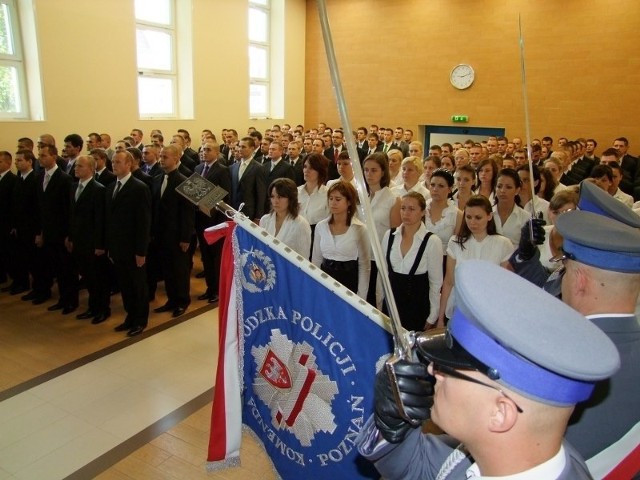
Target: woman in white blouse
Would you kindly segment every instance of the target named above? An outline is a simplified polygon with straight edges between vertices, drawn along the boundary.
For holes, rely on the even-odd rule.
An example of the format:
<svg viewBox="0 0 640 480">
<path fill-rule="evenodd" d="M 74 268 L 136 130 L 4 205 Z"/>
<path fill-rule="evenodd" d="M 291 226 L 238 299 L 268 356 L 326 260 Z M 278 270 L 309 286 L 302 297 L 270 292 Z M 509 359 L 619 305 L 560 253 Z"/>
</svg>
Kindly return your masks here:
<svg viewBox="0 0 640 480">
<path fill-rule="evenodd" d="M 521 230 L 524 224 L 530 219 L 530 215 L 519 206 L 520 202 L 519 194 L 521 190 L 522 183 L 518 174 L 515 170 L 507 168 L 501 170 L 498 176 L 496 187 L 496 200 L 493 209 L 497 232 L 507 237 L 515 247 L 519 244 L 521 234 Z"/>
<path fill-rule="evenodd" d="M 455 294 L 454 290 L 455 278 L 455 268 L 458 262 L 474 259 L 483 259 L 507 268 L 509 258 L 515 249 L 509 239 L 497 233 L 492 207 L 488 199 L 481 195 L 474 195 L 468 201 L 464 211 L 464 219 L 461 229 L 460 234 L 451 238 L 447 248 L 447 263 L 440 304 L 440 308 L 437 326 L 444 327 L 445 315 L 450 318 L 455 304 Z"/>
<path fill-rule="evenodd" d="M 294 181 L 287 178 L 281 178 L 273 181 L 268 190 L 271 206 L 271 213 L 263 216 L 260 221 L 260 226 L 276 238 L 284 243 L 299 254 L 306 258 L 311 246 L 311 229 L 307 220 L 299 214 L 298 192 Z"/>
<path fill-rule="evenodd" d="M 424 196 L 425 200 L 430 198 L 430 194 L 422 182 L 420 182 L 420 178 L 423 172 L 423 164 L 421 159 L 411 156 L 413 157 L 407 157 L 403 160 L 401 165 L 402 177 L 402 184 L 393 187 L 392 191 L 396 196 L 401 197 L 410 191 L 416 191 Z"/>
<path fill-rule="evenodd" d="M 341 181 L 333 184 L 328 191 L 328 201 L 330 216 L 316 225 L 312 257 L 312 263 L 356 293 L 362 298 L 366 298 L 369 281 L 370 262 L 369 241 L 365 225 L 355 217 L 357 202 L 357 193 L 355 187 L 349 183 Z"/>
<path fill-rule="evenodd" d="M 495 161 L 488 159 L 484 159 L 479 164 L 477 170 L 477 185 L 475 191 L 476 193 L 485 196 L 493 204 L 495 197 L 495 187 L 499 168 Z"/>
<path fill-rule="evenodd" d="M 386 230 L 397 227 L 401 224 L 400 211 L 400 199 L 393 194 L 389 188 L 390 180 L 390 174 L 387 156 L 380 151 L 367 156 L 363 163 L 363 170 L 371 205 L 375 231 L 380 242 Z M 382 298 L 382 289 L 377 280 L 378 269 L 372 255 L 369 287 L 366 300 L 371 304 L 380 309 Z"/>
<path fill-rule="evenodd" d="M 305 183 L 298 187 L 298 198 L 300 205 L 300 214 L 310 223 L 312 234 L 312 244 L 316 224 L 328 216 L 329 210 L 327 200 L 327 195 L 328 187 L 325 185 L 328 177 L 328 160 L 323 154 L 311 153 L 305 159 L 303 166 L 303 172 Z M 311 257 L 311 252 L 309 250 L 307 259 Z"/>
<path fill-rule="evenodd" d="M 459 167 L 458 167 L 454 175 L 456 183 L 456 191 L 453 196 L 454 203 L 459 210 L 463 211 L 469 198 L 473 195 L 473 189 L 476 179 L 476 172 L 471 165 L 464 165 Z"/>
<path fill-rule="evenodd" d="M 516 170 L 522 183 L 519 195 L 522 207 L 530 216 L 534 210 L 538 217 L 542 212 L 542 218 L 549 224 L 548 214 L 549 202 L 538 196 L 541 184 L 540 181 L 541 176 L 538 167 L 532 164 L 532 168 L 534 177 L 533 182 L 533 195 L 532 192 L 529 165 L 525 164 L 517 167 Z"/>
<path fill-rule="evenodd" d="M 402 152 L 397 149 L 392 149 L 387 152 L 390 174 L 390 180 L 391 178 L 390 187 L 402 184 L 402 178 L 401 165 L 403 158 Z"/>
<path fill-rule="evenodd" d="M 559 152 L 553 152 L 549 158 L 544 162 L 544 168 L 548 170 L 552 175 L 555 183 L 554 194 L 566 188 L 566 186 L 560 182 L 563 172 L 564 167 L 564 163 L 566 156 L 565 152 Z"/>
<path fill-rule="evenodd" d="M 425 213 L 426 202 L 423 196 L 416 192 L 410 192 L 402 197 L 401 210 L 402 225 L 398 228 L 387 231 L 383 238 L 382 245 L 389 271 L 389 276 L 401 323 L 407 330 L 420 331 L 425 330 L 428 326 L 436 323 L 439 315 L 440 295 L 443 279 L 441 267 L 442 244 L 438 236 L 428 232 L 422 221 Z"/>
<path fill-rule="evenodd" d="M 430 185 L 430 190 L 431 198 L 427 203 L 427 208 L 425 216 L 425 225 L 428 231 L 435 233 L 440 239 L 443 245 L 448 245 L 449 239 L 454 235 L 459 234 L 462 221 L 462 212 L 458 209 L 450 198 L 454 181 L 454 177 L 450 172 L 443 168 L 434 171 L 431 176 Z M 443 260 L 443 271 L 446 265 L 446 257 Z"/>
</svg>

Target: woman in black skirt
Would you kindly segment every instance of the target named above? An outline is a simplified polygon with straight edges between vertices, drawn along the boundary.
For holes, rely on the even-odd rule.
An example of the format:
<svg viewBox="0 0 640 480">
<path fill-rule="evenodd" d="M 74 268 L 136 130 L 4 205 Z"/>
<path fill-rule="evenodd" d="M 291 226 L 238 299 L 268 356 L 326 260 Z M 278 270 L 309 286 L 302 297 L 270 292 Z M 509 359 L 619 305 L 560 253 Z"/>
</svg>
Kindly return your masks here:
<svg viewBox="0 0 640 480">
<path fill-rule="evenodd" d="M 369 282 L 370 264 L 369 241 L 365 225 L 355 217 L 357 201 L 357 193 L 354 186 L 347 182 L 339 181 L 329 187 L 328 192 L 329 217 L 317 223 L 315 231 L 312 254 L 312 262 L 352 291 L 356 292 L 361 298 L 366 298 Z"/>
<path fill-rule="evenodd" d="M 440 292 L 443 280 L 442 265 L 443 248 L 440 238 L 427 230 L 422 220 L 425 214 L 426 202 L 423 196 L 416 192 L 409 192 L 402 197 L 401 210 L 402 223 L 400 227 L 386 232 L 383 239 L 382 246 L 385 253 L 392 289 L 400 317 L 401 324 L 408 330 L 419 331 L 425 330 L 436 323 L 439 314 Z"/>
</svg>

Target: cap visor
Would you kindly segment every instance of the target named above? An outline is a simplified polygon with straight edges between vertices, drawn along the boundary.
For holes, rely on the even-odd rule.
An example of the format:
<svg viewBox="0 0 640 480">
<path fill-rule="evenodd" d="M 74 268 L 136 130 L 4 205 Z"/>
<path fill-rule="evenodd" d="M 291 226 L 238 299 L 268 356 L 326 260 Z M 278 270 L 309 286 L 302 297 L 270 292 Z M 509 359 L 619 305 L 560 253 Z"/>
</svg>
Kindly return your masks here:
<svg viewBox="0 0 640 480">
<path fill-rule="evenodd" d="M 431 362 L 457 369 L 479 370 L 481 371 L 487 367 L 472 356 L 444 329 L 436 329 L 421 333 L 416 339 L 416 348 L 418 355 L 424 363 Z"/>
</svg>

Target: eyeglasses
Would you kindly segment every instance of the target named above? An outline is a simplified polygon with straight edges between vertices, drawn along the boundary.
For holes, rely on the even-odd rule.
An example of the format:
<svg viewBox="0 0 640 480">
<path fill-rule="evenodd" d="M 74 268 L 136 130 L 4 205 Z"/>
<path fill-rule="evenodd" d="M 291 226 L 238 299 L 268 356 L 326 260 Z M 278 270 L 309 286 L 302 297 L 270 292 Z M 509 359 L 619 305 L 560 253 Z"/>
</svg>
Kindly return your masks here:
<svg viewBox="0 0 640 480">
<path fill-rule="evenodd" d="M 501 389 L 489 384 L 476 379 L 472 377 L 462 373 L 454 368 L 448 366 L 435 363 L 432 363 L 434 373 L 439 372 L 446 375 L 466 381 L 484 386 L 495 390 L 513 402 L 516 408 L 519 413 L 523 413 L 523 411 L 516 402 Z"/>
</svg>

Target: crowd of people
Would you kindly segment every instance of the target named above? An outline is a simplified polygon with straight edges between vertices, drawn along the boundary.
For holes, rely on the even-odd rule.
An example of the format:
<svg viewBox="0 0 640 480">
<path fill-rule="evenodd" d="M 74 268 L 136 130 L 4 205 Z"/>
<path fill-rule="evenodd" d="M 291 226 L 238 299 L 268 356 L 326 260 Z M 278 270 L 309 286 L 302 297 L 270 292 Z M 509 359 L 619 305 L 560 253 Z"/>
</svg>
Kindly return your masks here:
<svg viewBox="0 0 640 480">
<path fill-rule="evenodd" d="M 0 152 L 0 196 L 2 200 L 0 243 L 0 268 L 5 291 L 38 305 L 50 299 L 55 278 L 58 284 L 59 300 L 47 309 L 69 315 L 79 307 L 79 289 L 83 283 L 90 293 L 87 309 L 76 316 L 99 324 L 110 317 L 110 296 L 121 291 L 127 319 L 115 329 L 136 335 L 145 329 L 158 282 L 164 281 L 169 301 L 154 311 L 182 315 L 190 305 L 190 275 L 195 249 L 200 248 L 207 290 L 196 298 L 212 303 L 217 300 L 222 245 L 206 245 L 203 230 L 224 220 L 219 212 L 208 216 L 193 207 L 175 191 L 177 186 L 195 172 L 229 192 L 226 201 L 381 310 L 387 306 L 368 238 L 370 233 L 385 243 L 397 297 L 429 299 L 406 317 L 407 326 L 419 330 L 442 326 L 453 305 L 454 266 L 463 259 L 481 257 L 503 265 L 520 241 L 522 227 L 533 214 L 548 220 L 554 195 L 563 196 L 586 178 L 631 207 L 640 192 L 637 159 L 629 155 L 627 139 L 619 138 L 597 158 L 595 139 L 559 140 L 556 147 L 550 137 L 534 140 L 528 150 L 520 138 L 490 137 L 485 141 L 430 145 L 427 152 L 409 128 L 360 127 L 353 133 L 358 159 L 349 158 L 344 132 L 321 123 L 315 128 L 274 126 L 263 133 L 251 127 L 242 138 L 235 129 L 224 129 L 219 140 L 211 130 L 203 130 L 196 148 L 187 130 L 179 129 L 167 143 L 161 130 L 151 131 L 147 142 L 138 128 L 113 145 L 109 134 L 67 135 L 60 152 L 52 135 L 43 134 L 35 141 L 20 137 L 16 153 Z M 365 225 L 355 187 L 353 160 L 361 162 L 373 215 L 373 225 Z M 405 223 L 418 210 L 424 227 Z M 529 150 L 533 160 L 533 180 L 528 165 Z M 400 281 L 407 275 L 427 281 Z M 425 232 L 436 234 L 424 246 Z M 438 262 L 434 251 L 442 252 Z"/>
<path fill-rule="evenodd" d="M 397 393 L 421 422 L 431 414 L 424 406 L 434 391 L 423 382 L 431 374 L 440 382 L 455 378 L 486 386 L 499 393 L 505 414 L 497 425 L 522 447 L 530 444 L 530 437 L 514 430 L 518 413 L 539 411 L 525 427 L 537 429 L 543 442 L 553 442 L 539 459 L 554 455 L 553 471 L 563 471 L 559 460 L 588 479 L 587 467 L 561 439 L 575 404 L 588 398 L 595 381 L 614 375 L 606 393 L 597 385 L 592 409 L 581 410 L 582 420 L 568 430 L 570 439 L 584 457 L 594 457 L 640 420 L 630 407 L 640 392 L 625 393 L 625 387 L 637 381 L 637 320 L 632 314 L 640 289 L 640 216 L 633 208 L 640 197 L 640 161 L 628 153 L 628 141 L 620 136 L 597 157 L 595 139 L 534 139 L 528 148 L 520 138 L 490 137 L 483 141 L 424 146 L 403 128 L 360 127 L 353 133 L 358 158 L 348 153 L 344 132 L 321 123 L 313 129 L 275 125 L 263 133 L 251 127 L 242 138 L 235 129 L 224 129 L 219 140 L 211 130 L 203 130 L 196 149 L 187 130 L 178 130 L 167 143 L 161 131 L 151 131 L 148 142 L 139 128 L 112 146 L 109 134 L 67 135 L 60 151 L 52 135 L 19 139 L 17 152 L 0 151 L 0 282 L 3 291 L 39 306 L 50 300 L 55 281 L 59 299 L 47 309 L 67 316 L 78 310 L 81 285 L 88 289 L 88 305 L 75 317 L 99 324 L 110 318 L 112 296 L 119 291 L 127 317 L 113 329 L 134 337 L 145 331 L 158 283 L 164 281 L 168 301 L 153 312 L 182 316 L 191 303 L 190 279 L 195 251 L 200 248 L 206 291 L 197 296 L 199 301 L 217 302 L 222 243 L 207 244 L 204 231 L 226 219 L 221 212 L 201 213 L 176 188 L 194 173 L 227 191 L 226 202 L 374 306 L 388 308 L 369 240 L 375 236 L 381 243 L 401 321 L 407 329 L 419 332 L 425 344 L 439 339 L 443 357 L 418 344 L 420 362 L 398 367 L 397 377 L 407 377 L 395 386 L 378 376 L 375 422 L 366 425 L 373 436 L 361 440 L 361 450 L 393 478 L 406 476 L 405 456 L 417 446 L 395 449 L 415 424 L 397 411 Z M 607 333 L 619 351 L 622 366 L 618 374 L 613 349 L 601 358 L 607 365 L 596 369 L 585 355 L 559 359 L 543 350 L 531 355 L 560 387 L 555 391 L 511 378 L 501 384 L 489 350 L 472 351 L 480 323 L 486 336 L 499 339 L 512 327 L 498 318 L 504 296 L 530 304 L 516 322 L 512 352 L 495 361 L 505 372 L 523 361 L 519 352 L 528 350 L 528 327 L 544 308 L 571 316 L 561 307 L 536 293 L 489 267 L 485 280 L 495 279 L 500 290 L 486 289 L 496 299 L 488 303 L 474 286 L 481 282 L 471 266 L 478 260 L 514 271 L 556 295 Z M 471 438 L 458 463 L 476 472 L 502 466 L 498 458 L 485 457 L 477 439 Z M 368 225 L 360 210 L 353 162 L 361 162 L 374 225 Z M 577 316 L 572 327 L 556 338 L 543 328 L 552 345 L 570 342 L 582 317 Z M 621 417 L 605 435 L 594 436 L 613 407 Z M 447 325 L 452 338 L 426 331 Z M 584 371 L 567 373 L 568 364 L 582 364 Z M 483 432 L 487 442 L 501 445 L 494 435 Z M 628 333 L 620 334 L 619 326 L 631 319 Z M 449 455 L 452 444 L 433 443 Z M 443 410 L 436 413 L 443 424 L 451 420 Z M 594 328 L 580 333 L 595 342 Z M 460 369 L 474 372 L 475 377 L 460 373 Z M 554 372 L 568 377 L 557 381 Z M 470 272 L 456 279 L 456 272 Z"/>
</svg>

